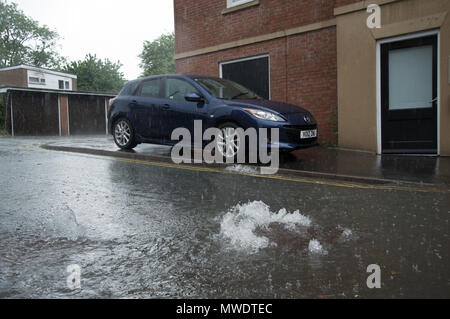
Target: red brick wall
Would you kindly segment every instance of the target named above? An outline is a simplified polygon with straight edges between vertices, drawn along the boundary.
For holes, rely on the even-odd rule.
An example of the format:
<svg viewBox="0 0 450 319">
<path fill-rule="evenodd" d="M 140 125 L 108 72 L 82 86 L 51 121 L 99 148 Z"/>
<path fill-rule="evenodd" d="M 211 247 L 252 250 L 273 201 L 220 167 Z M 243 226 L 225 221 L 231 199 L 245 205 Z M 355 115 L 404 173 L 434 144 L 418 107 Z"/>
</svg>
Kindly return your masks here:
<svg viewBox="0 0 450 319">
<path fill-rule="evenodd" d="M 272 100 L 285 101 L 286 99 L 286 39 L 276 39 L 252 45 L 251 45 L 213 53 L 179 60 L 176 61 L 177 73 L 202 75 L 219 76 L 219 63 L 225 61 L 239 58 L 266 54 L 270 54 L 270 62 L 271 96 Z"/>
<path fill-rule="evenodd" d="M 270 33 L 286 29 L 332 19 L 335 0 L 260 0 L 260 4 L 238 11 L 222 15 L 222 10 L 226 8 L 226 0 L 174 0 L 175 22 L 175 33 L 176 39 L 175 52 L 180 53 L 220 44 L 246 38 Z"/>
<path fill-rule="evenodd" d="M 60 102 L 60 115 L 61 131 L 61 135 L 64 136 L 68 136 L 69 134 L 69 124 L 68 119 L 69 121 L 68 114 L 69 110 L 68 109 L 68 96 L 66 95 L 61 95 L 59 96 Z"/>
<path fill-rule="evenodd" d="M 336 0 L 336 4 L 335 7 L 338 7 L 354 3 L 359 2 L 361 2 L 361 0 Z"/>
<path fill-rule="evenodd" d="M 263 54 L 270 54 L 270 83 L 272 100 L 286 102 L 301 106 L 311 111 L 318 121 L 320 132 L 320 140 L 330 143 L 335 143 L 334 129 L 329 120 L 336 107 L 337 102 L 336 31 L 334 27 L 326 29 L 237 48 L 189 58 L 176 60 L 177 73 L 219 76 L 219 63 L 227 60 Z"/>
<path fill-rule="evenodd" d="M 331 118 L 337 106 L 337 51 L 336 30 L 335 27 L 312 32 L 288 38 L 287 75 L 287 102 L 301 106 L 311 111 L 318 122 L 320 133 L 319 139 L 323 142 L 327 142 L 332 144 L 336 143 L 335 129 L 331 123 Z"/>
<path fill-rule="evenodd" d="M 336 143 L 335 129 L 330 121 L 337 105 L 337 60 L 336 27 L 324 29 L 207 54 L 176 60 L 177 73 L 219 76 L 219 66 L 220 62 L 264 54 L 270 54 L 270 84 L 272 100 L 286 102 L 301 106 L 311 111 L 318 121 L 320 133 L 320 142 Z M 183 0 L 175 0 L 176 42 L 176 52 L 180 53 L 236 40 L 273 32 L 301 25 L 313 23 L 333 18 L 334 0 L 283 1 L 261 0 L 260 5 L 223 16 L 221 12 L 226 6 L 226 1 L 195 1 Z M 231 25 L 222 25 L 224 20 L 231 21 Z M 200 8 L 204 8 L 204 12 Z"/>
<path fill-rule="evenodd" d="M 72 89 L 73 91 L 77 91 L 77 79 L 72 79 Z"/>
<path fill-rule="evenodd" d="M 24 69 L 14 69 L 12 70 L 0 71 L 0 86 L 9 86 L 24 87 L 28 87 L 27 71 Z"/>
</svg>

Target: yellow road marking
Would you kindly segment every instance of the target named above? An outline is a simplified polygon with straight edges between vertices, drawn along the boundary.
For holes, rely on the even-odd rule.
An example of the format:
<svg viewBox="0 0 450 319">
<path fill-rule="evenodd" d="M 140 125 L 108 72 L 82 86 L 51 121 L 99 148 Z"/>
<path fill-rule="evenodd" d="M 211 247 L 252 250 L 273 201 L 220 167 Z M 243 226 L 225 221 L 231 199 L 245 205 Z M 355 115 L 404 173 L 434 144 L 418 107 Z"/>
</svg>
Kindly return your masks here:
<svg viewBox="0 0 450 319">
<path fill-rule="evenodd" d="M 58 151 L 56 152 L 75 155 L 98 158 L 102 158 L 129 163 L 147 165 L 159 167 L 171 168 L 192 171 L 206 172 L 220 174 L 231 174 L 257 178 L 292 182 L 339 187 L 347 188 L 373 190 L 384 190 L 401 191 L 427 193 L 450 193 L 450 188 L 426 187 L 428 186 L 421 187 L 390 185 L 381 185 L 359 184 L 344 182 L 336 182 L 328 180 L 321 180 L 310 178 L 292 177 L 280 175 L 267 175 L 242 172 L 228 171 L 222 168 L 213 168 L 201 166 L 197 166 L 156 161 L 132 159 L 110 156 L 105 156 L 70 152 L 64 151 Z M 40 149 L 46 151 L 52 151 L 50 150 Z"/>
<path fill-rule="evenodd" d="M 108 156 L 110 158 L 119 161 L 137 164 L 141 164 L 162 167 L 179 169 L 193 171 L 198 171 L 225 174 L 235 174 L 258 178 L 276 180 L 322 185 L 340 187 L 362 189 L 387 190 L 404 191 L 428 193 L 450 193 L 450 189 L 446 189 L 433 187 L 415 187 L 391 185 L 376 185 L 360 184 L 337 182 L 305 178 L 293 177 L 278 175 L 268 175 L 256 174 L 241 172 L 232 172 L 217 168 L 202 167 L 170 163 L 151 161 L 131 159 Z"/>
</svg>

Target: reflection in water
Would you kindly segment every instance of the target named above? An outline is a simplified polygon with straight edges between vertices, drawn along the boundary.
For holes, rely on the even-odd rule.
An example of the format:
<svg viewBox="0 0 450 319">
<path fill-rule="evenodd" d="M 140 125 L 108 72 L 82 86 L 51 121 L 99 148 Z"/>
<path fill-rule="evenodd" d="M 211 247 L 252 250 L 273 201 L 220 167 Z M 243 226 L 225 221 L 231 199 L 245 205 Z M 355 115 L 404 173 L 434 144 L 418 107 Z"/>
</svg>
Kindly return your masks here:
<svg viewBox="0 0 450 319">
<path fill-rule="evenodd" d="M 439 163 L 440 159 L 436 157 L 400 156 L 386 155 L 381 156 L 381 169 L 385 178 L 395 178 L 399 176 L 406 175 L 404 174 L 414 172 L 415 181 L 429 182 L 437 178 L 439 174 Z"/>
</svg>

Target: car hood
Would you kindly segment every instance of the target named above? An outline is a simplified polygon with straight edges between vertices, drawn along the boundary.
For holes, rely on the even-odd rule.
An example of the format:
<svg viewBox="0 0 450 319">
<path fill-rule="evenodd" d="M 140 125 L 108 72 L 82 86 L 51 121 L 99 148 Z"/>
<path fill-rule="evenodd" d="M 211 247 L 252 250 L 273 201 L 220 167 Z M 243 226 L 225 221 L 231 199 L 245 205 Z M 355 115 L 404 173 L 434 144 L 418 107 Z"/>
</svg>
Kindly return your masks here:
<svg viewBox="0 0 450 319">
<path fill-rule="evenodd" d="M 238 100 L 226 101 L 226 104 L 236 107 L 255 107 L 263 109 L 272 110 L 277 112 L 283 115 L 296 114 L 300 113 L 305 114 L 311 114 L 307 110 L 295 105 L 267 100 L 258 100 Z"/>
</svg>

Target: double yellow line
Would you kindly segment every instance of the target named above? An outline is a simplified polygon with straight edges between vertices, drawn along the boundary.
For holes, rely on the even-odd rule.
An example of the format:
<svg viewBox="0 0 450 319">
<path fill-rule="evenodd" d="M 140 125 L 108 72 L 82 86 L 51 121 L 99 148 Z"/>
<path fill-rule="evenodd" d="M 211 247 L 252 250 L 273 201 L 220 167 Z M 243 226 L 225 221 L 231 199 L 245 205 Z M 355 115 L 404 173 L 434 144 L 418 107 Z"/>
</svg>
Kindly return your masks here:
<svg viewBox="0 0 450 319">
<path fill-rule="evenodd" d="M 110 156 L 106 156 L 110 159 L 123 162 L 169 168 L 191 171 L 196 171 L 223 174 L 234 174 L 257 178 L 284 181 L 320 185 L 340 187 L 358 189 L 404 191 L 426 193 L 450 193 L 450 189 L 434 187 L 418 187 L 394 185 L 380 185 L 360 184 L 341 182 L 335 182 L 327 180 L 321 180 L 308 178 L 292 177 L 280 175 L 266 175 L 242 172 L 238 172 L 228 171 L 222 168 L 212 168 L 201 166 L 186 165 L 163 162 L 143 160 L 131 159 Z"/>
<path fill-rule="evenodd" d="M 376 190 L 404 191 L 408 192 L 431 193 L 450 194 L 450 188 L 427 186 L 426 185 L 422 186 L 392 185 L 377 185 L 343 182 L 337 182 L 324 179 L 319 179 L 295 177 L 282 175 L 267 175 L 243 172 L 228 171 L 223 168 L 199 166 L 182 164 L 177 164 L 161 161 L 156 161 L 132 159 L 113 156 L 111 155 L 96 155 L 70 152 L 68 151 L 57 151 L 62 153 L 66 153 L 71 155 L 75 155 L 98 158 L 106 158 L 112 160 L 129 163 L 146 165 L 190 171 L 205 172 L 219 174 L 239 175 L 244 176 L 263 179 L 293 182 L 300 183 L 318 185 L 330 186 L 357 189 Z M 46 150 L 41 146 L 39 149 L 47 152 L 52 150 Z M 25 148 L 31 150 L 32 146 Z"/>
</svg>

